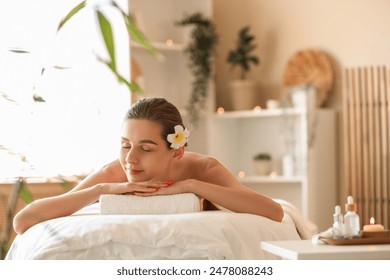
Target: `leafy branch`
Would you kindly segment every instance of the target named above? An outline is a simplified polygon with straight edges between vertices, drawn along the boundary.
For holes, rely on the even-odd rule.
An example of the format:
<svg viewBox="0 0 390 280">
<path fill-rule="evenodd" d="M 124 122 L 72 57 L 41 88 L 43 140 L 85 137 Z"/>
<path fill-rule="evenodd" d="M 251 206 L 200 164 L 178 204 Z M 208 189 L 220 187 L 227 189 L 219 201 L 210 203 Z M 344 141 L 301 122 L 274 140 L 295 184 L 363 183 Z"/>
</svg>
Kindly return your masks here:
<svg viewBox="0 0 390 280">
<path fill-rule="evenodd" d="M 100 5 L 93 6 L 93 8 L 99 24 L 100 33 L 102 37 L 109 56 L 109 61 L 97 55 L 97 59 L 106 65 L 111 71 L 120 83 L 125 84 L 129 89 L 131 91 L 142 93 L 142 89 L 136 84 L 130 81 L 118 72 L 115 53 L 115 43 L 113 34 L 111 24 L 104 14 Z M 162 59 L 163 58 L 162 54 L 158 52 L 137 27 L 134 22 L 134 19 L 130 16 L 113 0 L 109 1 L 109 5 L 118 11 L 123 18 L 127 31 L 130 37 L 137 42 L 158 59 Z M 82 10 L 87 7 L 86 0 L 84 0 L 74 7 L 68 13 L 59 23 L 57 30 L 57 32 L 61 30 L 67 22 Z"/>
<path fill-rule="evenodd" d="M 199 112 L 204 106 L 205 101 L 208 95 L 208 87 L 212 72 L 212 55 L 218 41 L 218 37 L 214 23 L 209 19 L 205 18 L 201 13 L 197 13 L 190 15 L 175 23 L 181 26 L 194 25 L 194 28 L 191 33 L 191 39 L 184 52 L 189 56 L 189 68 L 194 76 L 194 80 L 192 83 L 192 92 L 186 108 L 189 113 L 189 118 L 192 123 L 196 124 L 199 118 Z"/>
</svg>

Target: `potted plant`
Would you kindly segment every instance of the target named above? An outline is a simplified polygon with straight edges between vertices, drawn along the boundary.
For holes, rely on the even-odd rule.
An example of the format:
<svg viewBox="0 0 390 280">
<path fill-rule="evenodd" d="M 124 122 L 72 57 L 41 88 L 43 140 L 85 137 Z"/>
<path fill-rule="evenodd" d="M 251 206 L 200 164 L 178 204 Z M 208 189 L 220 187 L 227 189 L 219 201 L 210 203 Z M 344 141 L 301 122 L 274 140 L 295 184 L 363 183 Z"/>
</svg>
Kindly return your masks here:
<svg viewBox="0 0 390 280">
<path fill-rule="evenodd" d="M 181 20 L 176 22 L 177 25 L 184 27 L 192 26 L 189 41 L 184 51 L 189 58 L 189 62 L 188 66 L 194 77 L 192 84 L 192 91 L 186 107 L 189 117 L 190 122 L 196 125 L 198 121 L 200 111 L 204 108 L 206 100 L 208 96 L 209 86 L 209 82 L 212 76 L 212 56 L 216 45 L 218 41 L 218 37 L 215 26 L 212 20 L 209 19 L 200 13 L 195 13 L 193 14 L 184 16 Z"/>
<path fill-rule="evenodd" d="M 258 56 L 252 54 L 253 50 L 257 47 L 254 43 L 255 37 L 250 34 L 250 26 L 246 26 L 239 30 L 239 31 L 235 49 L 229 51 L 227 58 L 227 62 L 231 65 L 231 70 L 238 66 L 240 69 L 240 78 L 230 82 L 230 88 L 231 98 L 233 102 L 233 109 L 240 110 L 250 109 L 254 107 L 256 102 L 256 85 L 254 81 L 247 79 L 247 75 L 250 70 L 251 64 L 257 65 L 260 64 L 260 60 Z"/>
<path fill-rule="evenodd" d="M 272 170 L 272 156 L 268 153 L 259 153 L 255 155 L 254 156 L 253 158 L 254 162 L 254 166 L 256 174 L 262 176 L 269 176 Z"/>
</svg>

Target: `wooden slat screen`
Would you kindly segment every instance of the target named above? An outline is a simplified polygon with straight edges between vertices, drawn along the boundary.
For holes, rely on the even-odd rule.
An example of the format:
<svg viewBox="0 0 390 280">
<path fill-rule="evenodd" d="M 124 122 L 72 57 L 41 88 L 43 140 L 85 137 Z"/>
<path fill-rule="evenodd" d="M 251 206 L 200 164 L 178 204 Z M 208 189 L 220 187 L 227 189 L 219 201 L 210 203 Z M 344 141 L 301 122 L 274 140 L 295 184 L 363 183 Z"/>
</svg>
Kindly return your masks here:
<svg viewBox="0 0 390 280">
<path fill-rule="evenodd" d="M 390 201 L 390 160 L 389 156 L 390 126 L 390 66 L 369 66 L 345 69 L 343 77 L 343 118 L 344 160 L 344 183 L 348 195 L 353 195 L 358 207 L 358 213 L 361 218 L 361 225 L 368 224 L 370 217 L 374 217 L 377 223 L 383 224 L 388 229 L 390 225 L 389 207 Z"/>
</svg>

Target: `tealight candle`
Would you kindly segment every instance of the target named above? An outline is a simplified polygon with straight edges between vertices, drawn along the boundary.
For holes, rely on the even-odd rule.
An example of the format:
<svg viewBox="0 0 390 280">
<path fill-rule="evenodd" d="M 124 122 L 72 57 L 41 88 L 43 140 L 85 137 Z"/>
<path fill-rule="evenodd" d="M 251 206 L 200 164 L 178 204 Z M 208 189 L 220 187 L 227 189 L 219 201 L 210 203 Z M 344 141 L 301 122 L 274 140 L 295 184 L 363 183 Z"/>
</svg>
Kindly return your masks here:
<svg viewBox="0 0 390 280">
<path fill-rule="evenodd" d="M 370 223 L 371 224 L 363 226 L 363 231 L 372 232 L 384 231 L 384 226 L 380 224 L 375 224 L 375 219 L 372 217 L 371 216 Z"/>
<path fill-rule="evenodd" d="M 219 107 L 217 110 L 218 115 L 219 114 L 223 114 L 225 111 L 223 107 Z"/>
<path fill-rule="evenodd" d="M 247 174 L 243 171 L 239 171 L 238 173 L 238 177 L 240 178 L 244 178 L 246 175 Z"/>
<path fill-rule="evenodd" d="M 172 39 L 167 39 L 166 41 L 166 45 L 171 47 L 171 45 L 172 47 L 174 43 Z"/>
<path fill-rule="evenodd" d="M 371 238 L 382 239 L 386 239 L 390 238 L 390 234 L 389 230 L 385 230 L 383 225 L 379 224 L 375 224 L 375 219 L 372 217 L 371 216 L 370 223 L 371 224 L 363 226 L 362 237 L 365 238 Z"/>
</svg>

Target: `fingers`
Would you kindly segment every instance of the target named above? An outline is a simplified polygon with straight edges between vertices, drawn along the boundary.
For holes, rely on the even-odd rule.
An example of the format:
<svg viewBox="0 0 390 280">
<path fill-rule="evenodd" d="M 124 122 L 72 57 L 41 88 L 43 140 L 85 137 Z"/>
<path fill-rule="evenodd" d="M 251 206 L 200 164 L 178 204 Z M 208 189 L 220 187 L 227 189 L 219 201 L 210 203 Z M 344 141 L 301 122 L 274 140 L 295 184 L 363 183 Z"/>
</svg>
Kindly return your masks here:
<svg viewBox="0 0 390 280">
<path fill-rule="evenodd" d="M 165 182 L 152 181 L 142 182 L 136 182 L 128 183 L 128 191 L 129 191 L 135 194 L 146 193 L 153 193 L 160 189 L 160 188 L 164 188 L 167 187 L 173 183 L 173 180 L 168 180 Z"/>
</svg>

